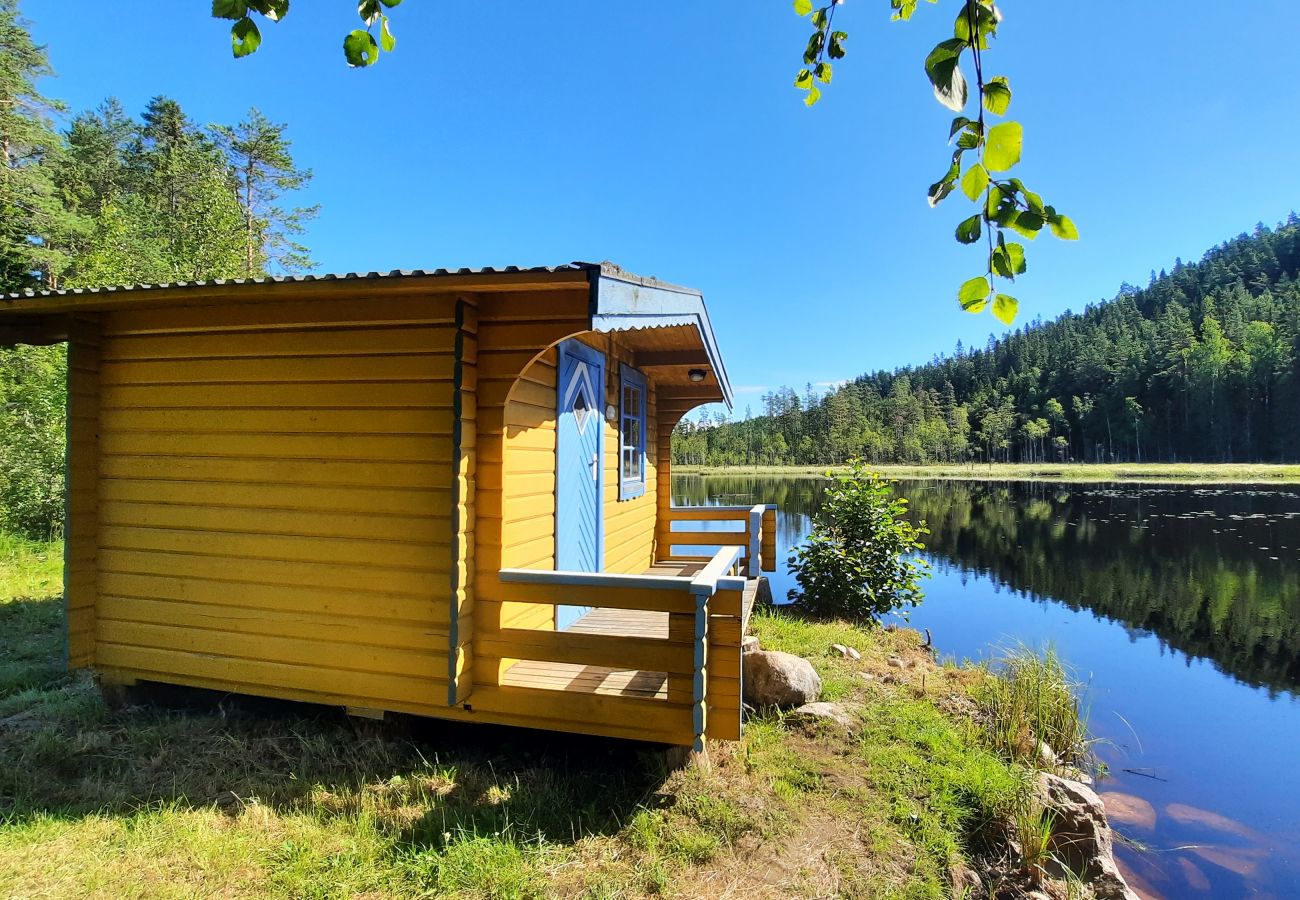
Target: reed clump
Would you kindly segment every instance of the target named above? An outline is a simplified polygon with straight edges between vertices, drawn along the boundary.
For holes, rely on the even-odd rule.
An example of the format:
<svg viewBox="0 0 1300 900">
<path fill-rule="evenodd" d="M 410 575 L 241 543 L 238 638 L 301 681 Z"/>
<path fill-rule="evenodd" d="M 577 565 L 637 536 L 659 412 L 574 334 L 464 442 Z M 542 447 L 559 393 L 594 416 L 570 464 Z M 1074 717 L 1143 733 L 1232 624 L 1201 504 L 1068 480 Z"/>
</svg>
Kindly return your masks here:
<svg viewBox="0 0 1300 900">
<path fill-rule="evenodd" d="M 993 748 L 1008 759 L 1042 767 L 1046 755 L 1041 745 L 1045 744 L 1060 763 L 1079 763 L 1087 756 L 1090 744 L 1087 731 L 1087 713 L 1082 698 L 1085 686 L 1074 677 L 1053 648 L 1049 647 L 1040 653 L 1028 647 L 1019 647 L 1008 651 L 990 666 L 991 676 L 974 691 L 982 725 Z"/>
</svg>

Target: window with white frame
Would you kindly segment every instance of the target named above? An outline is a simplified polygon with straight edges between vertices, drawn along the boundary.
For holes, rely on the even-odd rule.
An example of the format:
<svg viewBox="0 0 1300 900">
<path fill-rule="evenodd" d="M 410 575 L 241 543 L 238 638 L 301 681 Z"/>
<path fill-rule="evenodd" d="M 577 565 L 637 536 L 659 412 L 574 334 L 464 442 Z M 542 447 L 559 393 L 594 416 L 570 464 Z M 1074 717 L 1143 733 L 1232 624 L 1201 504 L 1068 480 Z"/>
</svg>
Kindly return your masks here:
<svg viewBox="0 0 1300 900">
<path fill-rule="evenodd" d="M 622 364 L 620 382 L 620 489 L 619 496 L 621 501 L 641 496 L 645 493 L 646 445 L 646 382 L 642 373 Z"/>
</svg>

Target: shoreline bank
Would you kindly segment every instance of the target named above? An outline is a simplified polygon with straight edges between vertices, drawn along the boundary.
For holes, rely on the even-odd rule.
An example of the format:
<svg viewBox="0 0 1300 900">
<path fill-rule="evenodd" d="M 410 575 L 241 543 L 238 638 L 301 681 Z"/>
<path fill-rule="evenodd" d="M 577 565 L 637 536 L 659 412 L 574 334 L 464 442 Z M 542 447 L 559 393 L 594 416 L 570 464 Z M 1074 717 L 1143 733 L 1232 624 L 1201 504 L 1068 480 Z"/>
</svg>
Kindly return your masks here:
<svg viewBox="0 0 1300 900">
<path fill-rule="evenodd" d="M 1300 484 L 1300 465 L 1293 464 L 1105 463 L 1034 464 L 1014 463 L 990 464 L 877 465 L 870 467 L 888 478 L 993 481 L 1036 481 L 1238 485 L 1257 484 Z M 697 466 L 679 465 L 673 467 L 673 475 L 734 476 L 817 477 L 847 471 L 848 466 Z"/>
</svg>

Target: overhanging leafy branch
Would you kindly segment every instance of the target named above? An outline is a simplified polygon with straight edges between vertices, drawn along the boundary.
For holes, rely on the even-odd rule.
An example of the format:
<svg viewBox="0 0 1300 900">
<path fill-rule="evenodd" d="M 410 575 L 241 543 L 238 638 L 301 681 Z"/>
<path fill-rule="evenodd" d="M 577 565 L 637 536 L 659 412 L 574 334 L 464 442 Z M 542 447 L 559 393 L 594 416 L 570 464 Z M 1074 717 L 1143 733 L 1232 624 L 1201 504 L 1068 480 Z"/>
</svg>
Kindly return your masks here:
<svg viewBox="0 0 1300 900">
<path fill-rule="evenodd" d="M 390 29 L 389 17 L 382 10 L 398 6 L 403 0 L 359 0 L 357 11 L 366 28 L 352 30 L 343 40 L 344 55 L 350 67 L 363 67 L 372 65 L 379 60 L 380 51 L 389 52 L 395 49 L 396 40 Z M 212 0 L 212 17 L 235 21 L 231 28 L 232 53 L 236 58 L 245 57 L 257 51 L 262 41 L 261 31 L 252 14 L 258 14 L 272 22 L 280 22 L 289 12 L 290 0 Z M 378 39 L 371 31 L 378 24 Z"/>
<path fill-rule="evenodd" d="M 962 282 L 957 294 L 962 309 L 976 314 L 991 306 L 993 314 L 1008 325 L 1014 320 L 1020 303 L 1014 296 L 996 290 L 997 279 L 1012 281 L 1028 269 L 1024 244 L 1006 239 L 1007 229 L 1030 241 L 1046 226 L 1059 239 L 1074 240 L 1079 236 L 1074 223 L 1008 172 L 1021 161 L 1024 128 L 1017 121 L 986 122 L 986 115 L 1004 117 L 1013 98 L 1009 80 L 1004 76 L 985 77 L 983 58 L 1003 18 L 993 0 L 962 0 L 953 27 L 953 37 L 939 42 L 926 58 L 924 67 L 938 102 L 958 114 L 950 125 L 949 142 L 956 141 L 949 168 L 940 180 L 930 186 L 927 199 L 933 208 L 957 189 L 981 208 L 956 226 L 955 237 L 960 244 L 974 244 L 985 236 L 987 252 L 985 273 Z M 811 0 L 794 0 L 794 10 L 801 16 L 811 15 L 815 30 L 804 53 L 804 64 L 794 85 L 808 92 L 805 103 L 812 106 L 822 95 L 815 82 L 830 83 L 829 68 L 822 78 L 823 55 L 842 57 L 845 32 L 830 32 L 830 22 L 841 0 L 815 10 Z M 972 99 L 961 62 L 968 52 L 975 73 L 975 118 L 963 114 Z M 893 20 L 909 20 L 920 0 L 890 0 Z"/>
</svg>

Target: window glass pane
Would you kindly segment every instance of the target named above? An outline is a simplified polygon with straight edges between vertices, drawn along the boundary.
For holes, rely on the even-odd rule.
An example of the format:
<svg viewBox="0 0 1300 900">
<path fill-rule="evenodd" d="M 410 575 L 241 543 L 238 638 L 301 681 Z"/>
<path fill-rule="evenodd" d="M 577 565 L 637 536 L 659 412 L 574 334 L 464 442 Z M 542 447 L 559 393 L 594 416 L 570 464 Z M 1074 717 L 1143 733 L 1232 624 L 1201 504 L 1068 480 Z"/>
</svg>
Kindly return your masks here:
<svg viewBox="0 0 1300 900">
<path fill-rule="evenodd" d="M 644 477 L 644 444 L 643 435 L 645 410 L 644 405 L 644 390 L 640 385 L 624 380 L 621 391 L 620 440 L 620 477 L 625 482 L 640 482 Z"/>
</svg>

